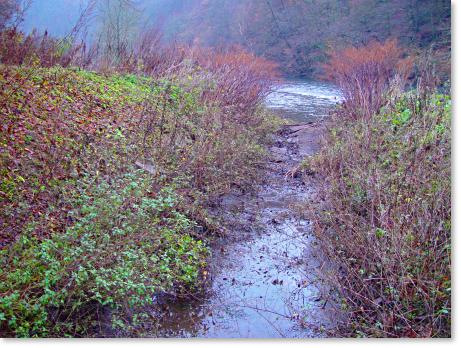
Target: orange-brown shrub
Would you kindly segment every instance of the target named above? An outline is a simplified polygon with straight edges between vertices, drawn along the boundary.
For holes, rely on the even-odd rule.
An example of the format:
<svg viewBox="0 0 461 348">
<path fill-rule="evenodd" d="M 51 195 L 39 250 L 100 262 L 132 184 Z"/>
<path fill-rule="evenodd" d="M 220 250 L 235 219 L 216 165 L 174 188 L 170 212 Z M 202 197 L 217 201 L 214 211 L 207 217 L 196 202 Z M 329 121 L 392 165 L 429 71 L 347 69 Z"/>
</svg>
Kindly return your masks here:
<svg viewBox="0 0 461 348">
<path fill-rule="evenodd" d="M 228 107 L 232 105 L 236 108 L 237 114 L 241 117 L 246 113 L 246 119 L 241 118 L 241 122 L 246 123 L 251 122 L 251 116 L 252 112 L 265 97 L 269 91 L 274 81 L 278 76 L 277 65 L 272 62 L 248 52 L 239 47 L 233 47 L 223 52 L 217 52 L 210 49 L 203 49 L 195 52 L 197 61 L 199 65 L 213 73 L 216 87 L 208 92 L 207 99 L 215 101 L 224 107 Z"/>
<path fill-rule="evenodd" d="M 329 62 L 324 65 L 325 77 L 335 82 L 340 88 L 345 99 L 344 108 L 349 111 L 350 116 L 354 118 L 365 117 L 370 117 L 381 108 L 385 100 L 385 94 L 390 88 L 393 82 L 397 82 L 402 88 L 405 83 L 411 70 L 413 61 L 411 57 L 404 58 L 404 52 L 398 45 L 396 40 L 392 39 L 382 43 L 376 42 L 372 42 L 365 46 L 357 48 L 355 47 L 350 47 L 343 50 L 331 52 Z"/>
</svg>

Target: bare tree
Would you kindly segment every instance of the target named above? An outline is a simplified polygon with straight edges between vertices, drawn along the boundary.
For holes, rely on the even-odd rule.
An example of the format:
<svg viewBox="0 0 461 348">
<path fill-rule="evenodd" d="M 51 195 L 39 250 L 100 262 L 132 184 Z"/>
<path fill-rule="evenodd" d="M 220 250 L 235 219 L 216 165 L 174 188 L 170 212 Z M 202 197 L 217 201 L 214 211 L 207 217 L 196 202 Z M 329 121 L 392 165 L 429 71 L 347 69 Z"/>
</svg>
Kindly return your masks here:
<svg viewBox="0 0 461 348">
<path fill-rule="evenodd" d="M 0 0 L 0 30 L 4 29 L 5 27 L 10 26 L 16 29 L 23 21 L 26 12 L 29 8 L 33 0 Z"/>
<path fill-rule="evenodd" d="M 89 0 L 83 1 L 80 5 L 79 16 L 76 22 L 70 31 L 65 37 L 66 41 L 67 40 L 75 41 L 77 37 L 85 30 L 93 18 L 95 13 L 96 6 L 99 0 Z"/>
<path fill-rule="evenodd" d="M 118 60 L 123 57 L 131 50 L 140 22 L 141 13 L 136 2 L 132 0 L 104 0 L 100 2 L 99 14 L 100 22 L 100 30 L 99 34 L 103 52 L 106 56 L 112 59 Z"/>
</svg>

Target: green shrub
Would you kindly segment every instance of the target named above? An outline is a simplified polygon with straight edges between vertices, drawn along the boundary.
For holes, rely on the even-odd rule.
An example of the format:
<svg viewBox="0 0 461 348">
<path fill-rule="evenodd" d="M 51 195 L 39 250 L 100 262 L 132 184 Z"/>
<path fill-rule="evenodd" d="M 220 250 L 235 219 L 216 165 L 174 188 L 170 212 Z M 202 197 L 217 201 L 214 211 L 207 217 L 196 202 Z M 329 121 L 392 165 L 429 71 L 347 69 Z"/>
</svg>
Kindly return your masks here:
<svg viewBox="0 0 461 348">
<path fill-rule="evenodd" d="M 88 177 L 81 184 L 75 197 L 69 218 L 76 221 L 65 233 L 53 235 L 41 241 L 23 235 L 17 242 L 1 252 L 0 289 L 0 317 L 2 330 L 5 334 L 23 337 L 75 335 L 88 334 L 99 308 L 106 307 L 112 309 L 113 324 L 130 323 L 130 313 L 144 314 L 143 308 L 153 304 L 153 296 L 160 292 L 179 294 L 198 290 L 200 271 L 206 264 L 208 249 L 202 242 L 191 237 L 189 233 L 194 229 L 194 223 L 176 210 L 177 198 L 172 187 L 165 187 L 159 192 L 151 192 L 149 177 L 140 173 L 123 176 L 110 182 Z"/>
</svg>

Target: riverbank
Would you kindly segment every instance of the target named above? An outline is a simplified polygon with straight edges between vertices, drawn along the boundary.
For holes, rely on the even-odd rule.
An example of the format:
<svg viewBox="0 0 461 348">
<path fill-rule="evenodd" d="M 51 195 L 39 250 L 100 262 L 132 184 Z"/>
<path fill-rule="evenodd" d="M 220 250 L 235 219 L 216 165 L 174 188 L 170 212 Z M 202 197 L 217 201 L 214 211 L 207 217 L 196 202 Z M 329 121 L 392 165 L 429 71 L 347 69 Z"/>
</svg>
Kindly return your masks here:
<svg viewBox="0 0 461 348">
<path fill-rule="evenodd" d="M 4 336 L 127 336 L 282 337 L 322 336 L 329 325 L 323 315 L 327 307 L 320 284 L 311 282 L 304 258 L 309 266 L 321 263 L 310 256 L 309 221 L 300 219 L 297 212 L 310 194 L 310 187 L 289 173 L 305 156 L 318 150 L 319 123 L 285 126 L 273 136 L 281 122 L 256 104 L 251 114 L 241 114 L 242 93 L 236 93 L 236 99 L 220 100 L 220 90 L 208 88 L 209 79 L 226 77 L 227 69 L 218 70 L 209 76 L 197 71 L 192 80 L 189 71 L 170 80 L 162 80 L 127 74 L 103 74 L 80 69 L 0 66 L 5 88 L 2 92 L 2 110 L 7 117 L 1 133 L 5 147 L 2 177 L 2 266 L 1 331 Z M 212 282 L 211 291 L 198 307 L 191 307 L 207 282 Z M 167 314 L 171 324 L 159 322 L 158 309 Z M 253 92 L 248 91 L 248 103 L 255 103 Z M 209 267 L 206 260 L 211 248 L 213 255 Z M 225 238 L 208 244 L 212 236 Z M 180 298 L 192 303 L 177 311 L 183 305 Z M 176 311 L 181 319 L 174 321 Z"/>
<path fill-rule="evenodd" d="M 0 113 L 5 116 L 0 129 L 1 158 L 0 209 L 0 335 L 7 337 L 89 337 L 97 334 L 108 312 L 110 330 L 142 335 L 144 323 L 154 320 L 145 309 L 157 302 L 157 294 L 167 294 L 174 297 L 191 297 L 200 292 L 209 254 L 208 239 L 221 232 L 220 225 L 210 214 L 210 204 L 233 186 L 250 187 L 258 181 L 257 170 L 264 157 L 264 147 L 279 121 L 261 108 L 259 100 L 265 95 L 266 77 L 244 62 L 256 62 L 243 53 L 216 60 L 213 66 L 199 68 L 186 66 L 180 72 L 160 78 L 116 72 L 94 72 L 78 68 L 0 65 Z M 233 89 L 232 82 L 238 72 L 255 78 L 258 84 L 242 86 L 232 94 L 221 91 Z"/>
<path fill-rule="evenodd" d="M 341 270 L 330 276 L 331 285 L 337 288 L 348 318 L 337 335 L 357 337 L 451 337 L 451 135 L 451 96 L 420 88 L 397 94 L 394 99 L 388 98 L 385 105 L 369 118 L 354 118 L 359 112 L 347 113 L 351 109 L 340 108 L 332 118 L 332 123 L 320 153 L 303 164 L 305 172 L 317 180 L 318 194 L 313 205 L 307 206 L 315 233 L 329 258 Z"/>
</svg>

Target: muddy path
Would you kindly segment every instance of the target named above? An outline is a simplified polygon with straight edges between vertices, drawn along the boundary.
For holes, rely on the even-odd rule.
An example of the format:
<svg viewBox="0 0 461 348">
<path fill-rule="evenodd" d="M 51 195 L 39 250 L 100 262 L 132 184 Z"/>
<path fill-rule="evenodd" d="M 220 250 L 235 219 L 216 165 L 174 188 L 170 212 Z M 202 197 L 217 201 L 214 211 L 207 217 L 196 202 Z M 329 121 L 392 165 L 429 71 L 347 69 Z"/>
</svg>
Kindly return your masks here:
<svg viewBox="0 0 461 348">
<path fill-rule="evenodd" d="M 168 304 L 168 314 L 161 319 L 156 336 L 167 337 L 255 338 L 292 338 L 325 337 L 334 324 L 334 306 L 327 289 L 318 276 L 326 263 L 320 255 L 310 228 L 310 221 L 299 218 L 315 188 L 299 176 L 286 175 L 306 156 L 314 154 L 319 148 L 319 136 L 325 130 L 321 122 L 286 126 L 275 136 L 266 167 L 261 173 L 263 180 L 255 193 L 242 193 L 237 190 L 223 197 L 218 213 L 231 229 L 230 236 L 213 242 L 211 266 L 208 276 L 211 286 L 209 294 L 203 298 L 193 302 Z"/>
</svg>

